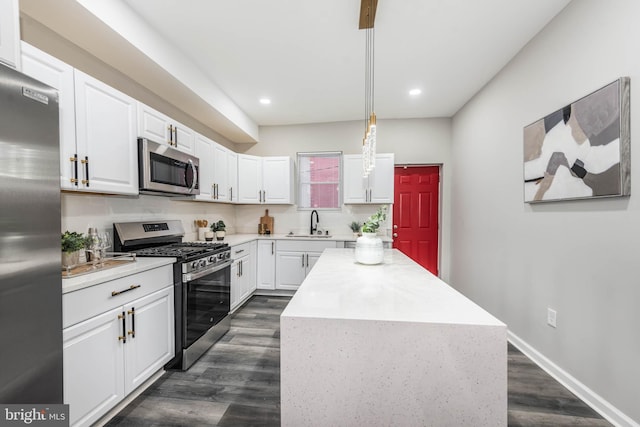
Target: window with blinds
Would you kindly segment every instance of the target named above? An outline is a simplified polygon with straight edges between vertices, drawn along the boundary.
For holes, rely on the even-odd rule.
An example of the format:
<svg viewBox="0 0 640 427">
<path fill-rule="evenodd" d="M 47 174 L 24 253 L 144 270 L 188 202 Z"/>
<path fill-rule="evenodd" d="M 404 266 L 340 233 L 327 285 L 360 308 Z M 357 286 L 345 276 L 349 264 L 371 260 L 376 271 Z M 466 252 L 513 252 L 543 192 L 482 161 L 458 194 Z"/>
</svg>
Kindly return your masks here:
<svg viewBox="0 0 640 427">
<path fill-rule="evenodd" d="M 340 192 L 342 172 L 341 169 L 341 152 L 314 152 L 312 153 L 298 153 L 297 157 L 298 163 L 298 207 L 301 209 L 341 209 L 341 196 Z"/>
</svg>

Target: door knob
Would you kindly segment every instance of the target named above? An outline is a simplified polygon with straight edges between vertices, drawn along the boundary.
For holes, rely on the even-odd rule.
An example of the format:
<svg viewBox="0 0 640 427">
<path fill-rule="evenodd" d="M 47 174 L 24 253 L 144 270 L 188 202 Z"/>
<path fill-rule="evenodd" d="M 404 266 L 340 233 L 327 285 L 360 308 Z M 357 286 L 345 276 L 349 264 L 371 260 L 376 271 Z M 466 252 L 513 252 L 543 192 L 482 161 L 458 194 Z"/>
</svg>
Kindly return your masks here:
<svg viewBox="0 0 640 427">
<path fill-rule="evenodd" d="M 398 229 L 398 227 L 395 223 L 393 226 L 394 229 Z"/>
<path fill-rule="evenodd" d="M 397 233 L 393 233 L 393 237 L 396 238 L 398 237 Z"/>
</svg>

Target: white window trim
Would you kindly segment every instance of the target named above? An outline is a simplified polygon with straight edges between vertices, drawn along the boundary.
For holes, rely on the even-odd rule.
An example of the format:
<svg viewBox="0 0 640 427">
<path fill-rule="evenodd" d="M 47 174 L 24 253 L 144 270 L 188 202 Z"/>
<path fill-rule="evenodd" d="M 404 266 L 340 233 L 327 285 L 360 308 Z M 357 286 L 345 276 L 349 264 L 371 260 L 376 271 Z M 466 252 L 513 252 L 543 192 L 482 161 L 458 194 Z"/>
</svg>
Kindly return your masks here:
<svg viewBox="0 0 640 427">
<path fill-rule="evenodd" d="M 344 203 L 343 202 L 343 151 L 319 151 L 317 152 L 298 152 L 296 158 L 298 168 L 296 173 L 297 177 L 298 188 L 296 190 L 296 205 L 298 211 L 310 211 L 314 210 L 321 211 L 329 211 L 338 212 L 342 211 Z M 299 199 L 300 195 L 299 190 L 301 182 L 300 177 L 300 170 L 299 163 L 300 156 L 313 156 L 317 157 L 324 156 L 328 157 L 333 156 L 337 156 L 339 160 L 339 167 L 338 190 L 339 194 L 338 207 L 334 208 L 325 208 L 303 207 L 299 206 Z M 313 184 L 335 184 L 332 180 L 331 182 L 316 182 Z M 310 182 L 306 184 L 311 184 Z"/>
</svg>

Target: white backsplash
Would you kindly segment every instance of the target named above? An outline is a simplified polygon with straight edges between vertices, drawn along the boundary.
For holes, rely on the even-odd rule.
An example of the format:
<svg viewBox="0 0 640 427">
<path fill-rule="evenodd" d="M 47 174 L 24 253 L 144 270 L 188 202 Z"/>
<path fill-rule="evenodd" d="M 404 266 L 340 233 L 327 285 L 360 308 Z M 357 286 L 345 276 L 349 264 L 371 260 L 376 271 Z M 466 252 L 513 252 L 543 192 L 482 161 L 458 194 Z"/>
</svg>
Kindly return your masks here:
<svg viewBox="0 0 640 427">
<path fill-rule="evenodd" d="M 97 227 L 99 231 L 112 231 L 114 222 L 122 222 L 177 219 L 182 221 L 185 232 L 185 240 L 197 240 L 197 228 L 194 220 L 205 219 L 210 222 L 223 220 L 227 227 L 227 232 L 234 233 L 235 217 L 235 206 L 226 204 L 189 201 L 181 201 L 168 197 L 142 195 L 138 197 L 111 196 L 69 193 L 62 193 L 62 230 L 82 232 L 86 233 L 88 227 Z"/>
<path fill-rule="evenodd" d="M 267 206 L 253 205 L 238 206 L 236 214 L 237 233 L 257 233 L 258 225 L 260 217 L 265 215 L 265 210 L 269 209 L 269 215 L 274 217 L 274 234 L 286 234 L 290 232 L 297 234 L 310 233 L 310 224 L 311 210 L 298 210 L 297 206 L 285 205 L 271 205 Z M 318 224 L 319 228 L 334 235 L 352 234 L 349 224 L 353 221 L 363 222 L 378 209 L 378 205 L 344 205 L 340 211 L 330 210 L 318 210 L 319 219 Z M 380 232 L 385 233 L 390 221 L 389 217 Z"/>
<path fill-rule="evenodd" d="M 296 205 L 237 205 L 189 201 L 182 201 L 169 197 L 142 195 L 138 197 L 110 196 L 64 192 L 62 196 L 62 231 L 68 230 L 86 233 L 89 227 L 96 227 L 100 231 L 112 232 L 113 222 L 121 222 L 176 219 L 181 220 L 185 229 L 185 240 L 197 240 L 196 219 L 205 219 L 210 223 L 220 220 L 225 222 L 228 234 L 243 233 L 257 233 L 260 217 L 265 215 L 265 209 L 269 209 L 269 215 L 274 217 L 274 234 L 299 233 L 309 233 L 311 210 L 298 210 Z M 344 205 L 340 211 L 327 211 L 319 210 L 319 227 L 333 235 L 352 234 L 349 225 L 352 221 L 362 222 L 377 210 L 378 205 Z M 388 235 L 390 231 L 391 213 L 379 233 Z"/>
</svg>

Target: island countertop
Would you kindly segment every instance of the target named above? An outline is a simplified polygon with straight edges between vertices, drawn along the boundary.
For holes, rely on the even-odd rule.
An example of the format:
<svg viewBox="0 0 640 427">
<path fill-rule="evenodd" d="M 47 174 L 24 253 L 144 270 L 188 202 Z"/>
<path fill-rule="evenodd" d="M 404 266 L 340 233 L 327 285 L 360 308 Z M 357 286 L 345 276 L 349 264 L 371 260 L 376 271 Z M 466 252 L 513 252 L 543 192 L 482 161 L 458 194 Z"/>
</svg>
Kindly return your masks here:
<svg viewBox="0 0 640 427">
<path fill-rule="evenodd" d="M 505 326 L 504 324 L 398 250 L 394 249 L 386 249 L 383 263 L 378 265 L 363 265 L 355 262 L 354 249 L 326 249 L 282 314 L 283 317 L 307 317 L 352 320 L 402 321 Z"/>
<path fill-rule="evenodd" d="M 339 425 L 454 426 L 498 427 L 507 425 L 507 350 L 506 325 L 397 250 L 386 250 L 383 263 L 371 266 L 355 263 L 353 249 L 326 249 L 281 315 L 281 423 L 282 427 Z"/>
</svg>

